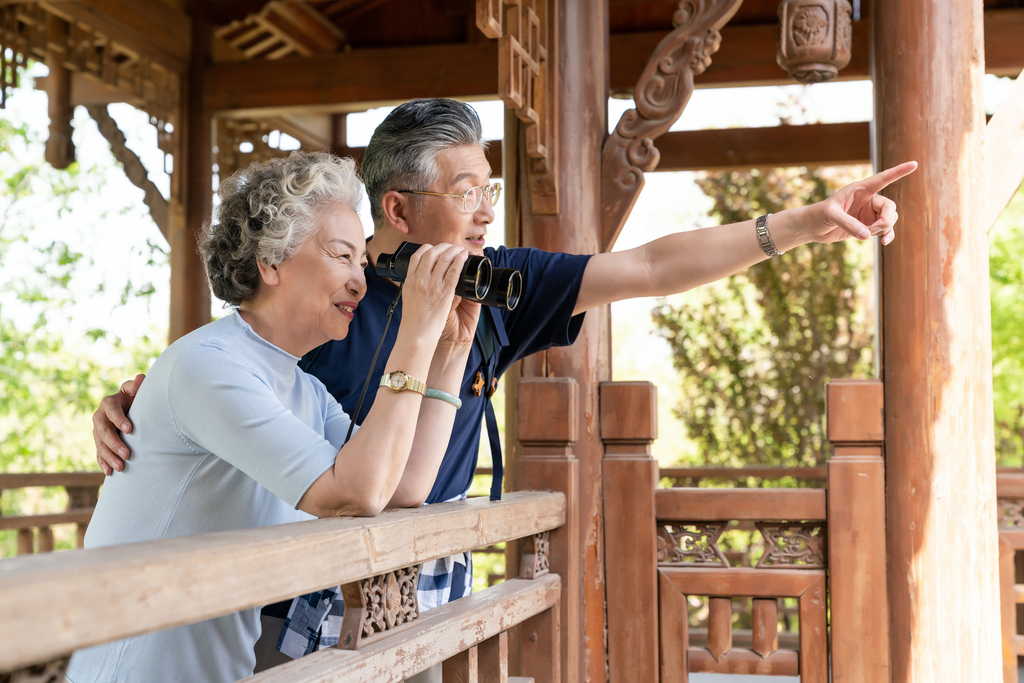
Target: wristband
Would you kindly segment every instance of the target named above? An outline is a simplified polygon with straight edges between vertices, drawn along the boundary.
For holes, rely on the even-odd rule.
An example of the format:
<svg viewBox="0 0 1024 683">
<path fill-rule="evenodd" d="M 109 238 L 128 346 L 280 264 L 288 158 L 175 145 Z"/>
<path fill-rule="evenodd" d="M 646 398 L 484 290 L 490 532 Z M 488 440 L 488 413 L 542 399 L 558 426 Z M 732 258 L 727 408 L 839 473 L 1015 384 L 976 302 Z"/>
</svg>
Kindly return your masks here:
<svg viewBox="0 0 1024 683">
<path fill-rule="evenodd" d="M 424 393 L 425 398 L 432 398 L 444 401 L 451 404 L 457 409 L 461 408 L 462 402 L 460 398 L 442 390 L 428 388 Z"/>
</svg>

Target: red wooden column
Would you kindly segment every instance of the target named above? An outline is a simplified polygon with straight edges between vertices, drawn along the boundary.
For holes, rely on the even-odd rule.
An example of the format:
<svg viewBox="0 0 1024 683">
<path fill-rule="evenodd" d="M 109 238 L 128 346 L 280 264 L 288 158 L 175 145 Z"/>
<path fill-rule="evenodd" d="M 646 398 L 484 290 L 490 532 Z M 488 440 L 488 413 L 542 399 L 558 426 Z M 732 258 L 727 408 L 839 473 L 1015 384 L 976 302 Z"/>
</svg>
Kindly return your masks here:
<svg viewBox="0 0 1024 683">
<path fill-rule="evenodd" d="M 983 6 L 976 0 L 904 0 L 872 3 L 875 163 L 882 168 L 916 159 L 922 168 L 888 190 L 899 205 L 900 218 L 895 243 L 881 250 L 882 375 L 885 386 L 886 426 L 887 528 L 893 681 L 997 681 L 1001 678 L 990 324 L 987 242 L 981 220 L 984 213 Z"/>
<path fill-rule="evenodd" d="M 530 619 L 520 627 L 517 654 L 519 661 L 517 674 L 534 678 L 537 683 L 576 681 L 580 674 L 578 635 L 581 628 L 581 604 L 580 557 L 578 551 L 579 523 L 579 463 L 572 453 L 578 434 L 579 393 L 577 383 L 569 378 L 521 379 L 519 386 L 517 430 L 522 449 L 516 463 L 518 490 L 551 490 L 565 493 L 567 506 L 566 525 L 550 532 L 549 570 L 562 578 L 562 594 L 558 610 L 550 610 Z M 558 652 L 551 653 L 552 643 L 558 643 Z"/>
<path fill-rule="evenodd" d="M 197 237 L 205 221 L 209 218 L 212 204 L 212 120 L 203 100 L 204 76 L 211 38 L 208 17 L 208 0 L 192 0 L 189 12 L 192 23 L 191 48 L 189 71 L 182 83 L 182 93 L 179 119 L 180 129 L 176 130 L 178 153 L 174 159 L 168 233 L 170 245 L 171 287 L 169 343 L 210 321 L 210 293 L 203 264 L 197 250 Z"/>
<path fill-rule="evenodd" d="M 827 386 L 827 436 L 835 449 L 828 466 L 827 508 L 831 626 L 832 683 L 886 683 L 890 680 L 889 613 L 886 586 L 885 490 L 883 385 L 879 380 L 835 380 Z"/>
<path fill-rule="evenodd" d="M 651 443 L 657 438 L 657 391 L 651 382 L 605 382 L 600 385 L 600 414 L 601 436 L 605 446 L 603 469 L 606 575 L 607 586 L 609 680 L 637 683 L 659 683 L 659 647 L 657 549 L 655 493 L 659 469 L 651 453 Z"/>
<path fill-rule="evenodd" d="M 600 220 L 601 148 L 607 132 L 608 73 L 607 68 L 608 13 L 607 0 L 551 0 L 552 13 L 555 17 L 550 60 L 556 72 L 557 88 L 546 106 L 554 106 L 558 213 L 554 215 L 533 214 L 528 182 L 521 183 L 521 244 L 547 250 L 582 254 L 598 252 Z M 588 312 L 578 340 L 570 347 L 553 349 L 523 362 L 523 377 L 572 377 L 579 386 L 578 440 L 573 448 L 579 463 L 579 520 L 578 554 L 582 569 L 581 588 L 583 618 L 579 633 L 571 632 L 572 625 L 563 624 L 570 646 L 576 647 L 581 668 L 578 681 L 605 681 L 606 672 L 605 629 L 605 590 L 603 570 L 602 493 L 601 467 L 603 452 L 598 422 L 598 383 L 610 378 L 607 308 Z M 519 142 L 519 158 L 525 159 L 523 138 Z M 517 484 L 520 489 L 531 488 L 520 480 Z"/>
</svg>

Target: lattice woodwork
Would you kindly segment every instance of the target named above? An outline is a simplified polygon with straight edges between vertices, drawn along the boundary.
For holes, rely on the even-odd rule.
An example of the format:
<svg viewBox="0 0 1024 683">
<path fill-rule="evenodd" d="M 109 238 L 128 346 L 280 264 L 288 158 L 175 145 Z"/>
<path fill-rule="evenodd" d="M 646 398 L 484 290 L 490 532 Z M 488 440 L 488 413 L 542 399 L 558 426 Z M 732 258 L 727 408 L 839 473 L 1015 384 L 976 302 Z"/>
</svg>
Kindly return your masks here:
<svg viewBox="0 0 1024 683">
<path fill-rule="evenodd" d="M 3 91 L 0 99 L 6 101 L 9 89 L 17 85 L 16 67 L 23 66 L 29 57 L 44 63 L 52 61 L 51 54 L 62 54 L 64 68 L 115 87 L 125 93 L 135 105 L 149 114 L 158 131 L 158 144 L 164 153 L 171 153 L 173 148 L 171 133 L 180 96 L 180 77 L 164 66 L 151 61 L 80 22 L 67 22 L 66 34 L 55 36 L 48 30 L 51 21 L 65 22 L 34 2 L 0 6 L 0 52 L 3 56 L 0 87 Z M 6 54 L 8 49 L 13 53 L 9 60 Z"/>
<path fill-rule="evenodd" d="M 998 506 L 998 526 L 1001 528 L 1015 528 L 1024 527 L 1024 499 L 1018 498 L 999 498 L 997 502 Z"/>
<path fill-rule="evenodd" d="M 338 647 L 342 649 L 356 649 L 409 627 L 415 623 L 419 616 L 418 602 L 416 592 L 419 570 L 419 564 L 373 577 L 341 587 L 345 603 L 345 612 Z"/>
<path fill-rule="evenodd" d="M 5 673 L 0 673 L 0 683 L 64 683 L 67 668 L 71 656 L 67 656 L 48 662 Z"/>
<path fill-rule="evenodd" d="M 549 553 L 549 532 L 545 531 L 524 540 L 520 569 L 520 577 L 526 579 L 534 579 L 550 572 Z"/>
<path fill-rule="evenodd" d="M 826 527 L 820 523 L 778 524 L 761 522 L 756 524 L 757 529 L 761 532 L 765 542 L 765 550 L 757 564 L 757 568 L 765 568 L 782 567 L 794 569 L 820 569 L 826 566 L 827 551 L 826 546 Z"/>
<path fill-rule="evenodd" d="M 735 13 L 743 0 L 681 0 L 673 17 L 674 30 L 658 45 L 638 81 L 634 93 L 636 107 L 624 113 L 611 136 L 604 143 L 602 158 L 602 187 L 603 217 L 600 246 L 602 251 L 611 250 L 645 183 L 644 174 L 655 169 L 661 157 L 653 141 L 668 130 L 681 114 L 694 88 L 694 76 L 703 73 L 711 62 L 711 57 L 719 48 L 721 37 L 719 30 Z"/>
<path fill-rule="evenodd" d="M 558 214 L 556 160 L 557 137 L 555 133 L 554 116 L 556 106 L 556 72 L 550 65 L 549 53 L 554 53 L 552 45 L 555 29 L 551 21 L 556 12 L 549 12 L 548 0 L 477 0 L 476 22 L 479 29 L 488 37 L 498 39 L 499 69 L 499 95 L 507 107 L 513 109 L 524 125 L 528 183 L 531 195 L 531 205 L 533 214 Z"/>
<path fill-rule="evenodd" d="M 223 41 L 235 51 L 239 59 L 279 59 L 291 55 L 310 56 L 335 52 L 347 42 L 345 33 L 314 7 L 302 0 L 271 0 L 257 13 L 253 13 L 216 31 L 215 38 Z"/>
<path fill-rule="evenodd" d="M 270 146 L 269 135 L 275 129 L 268 122 L 246 119 L 217 119 L 217 139 L 215 159 L 217 175 L 223 180 L 239 169 L 243 168 L 254 162 L 264 162 L 273 158 L 286 157 L 291 152 Z M 252 150 L 244 153 L 240 148 L 245 143 L 251 144 Z"/>
<path fill-rule="evenodd" d="M 659 523 L 657 533 L 657 557 L 660 565 L 676 565 L 685 564 L 717 566 L 728 568 L 730 563 L 718 545 L 718 541 L 728 522 L 718 523 Z"/>
<path fill-rule="evenodd" d="M 662 680 L 678 680 L 680 671 L 708 673 L 800 676 L 805 683 L 826 683 L 828 679 L 828 651 L 826 619 L 826 575 L 824 570 L 764 572 L 758 570 L 685 567 L 659 567 L 659 601 Z M 800 620 L 798 649 L 779 649 L 777 598 L 798 598 Z M 753 629 L 750 648 L 734 647 L 732 627 L 732 597 L 753 597 Z M 708 596 L 707 647 L 693 647 L 687 621 L 687 596 Z"/>
</svg>

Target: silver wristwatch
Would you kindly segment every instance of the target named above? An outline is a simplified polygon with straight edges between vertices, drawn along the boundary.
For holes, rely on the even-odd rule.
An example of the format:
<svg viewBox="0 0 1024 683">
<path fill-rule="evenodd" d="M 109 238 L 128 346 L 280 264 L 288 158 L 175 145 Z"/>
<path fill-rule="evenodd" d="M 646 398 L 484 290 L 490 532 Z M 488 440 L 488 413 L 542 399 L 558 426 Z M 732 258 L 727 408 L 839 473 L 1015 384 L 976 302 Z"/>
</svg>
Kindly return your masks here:
<svg viewBox="0 0 1024 683">
<path fill-rule="evenodd" d="M 770 257 L 778 256 L 786 253 L 777 250 L 773 243 L 769 234 L 767 225 L 768 217 L 773 214 L 769 213 L 761 216 L 756 219 L 756 232 L 759 243 L 764 252 Z"/>
</svg>

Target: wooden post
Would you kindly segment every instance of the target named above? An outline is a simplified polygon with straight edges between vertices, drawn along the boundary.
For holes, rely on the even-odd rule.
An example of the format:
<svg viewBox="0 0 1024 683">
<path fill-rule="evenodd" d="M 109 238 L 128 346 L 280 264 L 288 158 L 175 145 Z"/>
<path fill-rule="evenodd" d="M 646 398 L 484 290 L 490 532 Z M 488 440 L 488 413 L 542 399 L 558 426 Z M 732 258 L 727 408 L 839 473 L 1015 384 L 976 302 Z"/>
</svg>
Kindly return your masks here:
<svg viewBox="0 0 1024 683">
<path fill-rule="evenodd" d="M 517 462 L 517 480 L 521 490 L 553 490 L 565 493 L 567 506 L 566 525 L 550 532 L 550 571 L 561 576 L 562 593 L 559 608 L 535 616 L 519 627 L 518 664 L 517 674 L 534 677 L 537 683 L 573 682 L 579 677 L 578 640 L 581 627 L 581 606 L 580 557 L 578 552 L 579 516 L 578 463 L 572 451 L 578 432 L 578 385 L 570 378 L 534 379 L 521 379 L 518 406 L 518 433 L 523 451 Z"/>
<path fill-rule="evenodd" d="M 71 102 L 71 72 L 65 67 L 69 26 L 65 20 L 50 15 L 49 28 L 47 63 L 50 72 L 46 82 L 46 88 L 48 99 L 48 112 L 50 120 L 47 140 L 45 146 L 45 159 L 56 169 L 67 169 L 75 159 L 75 149 L 72 139 L 73 128 L 71 123 L 74 115 L 74 106 Z"/>
<path fill-rule="evenodd" d="M 833 458 L 828 462 L 827 502 L 833 682 L 838 683 L 887 683 L 890 679 L 889 634 L 889 610 L 886 590 L 885 471 L 882 450 L 884 436 L 883 386 L 878 380 L 836 380 L 829 384 L 827 390 L 827 419 L 828 437 L 834 448 Z"/>
<path fill-rule="evenodd" d="M 552 83 L 545 106 L 555 108 L 550 146 L 557 149 L 557 215 L 533 213 L 524 136 L 519 136 L 521 245 L 579 254 L 599 251 L 601 163 L 602 145 L 607 133 L 608 65 L 608 0 L 551 0 L 549 4 L 551 18 L 549 58 L 553 67 L 549 74 Z M 553 349 L 523 361 L 523 377 L 570 377 L 579 385 L 578 440 L 573 450 L 579 462 L 579 534 L 576 541 L 581 570 L 582 621 L 578 627 L 570 623 L 563 624 L 568 645 L 578 650 L 572 661 L 582 664 L 576 681 L 602 681 L 606 678 L 604 557 L 601 471 L 603 451 L 598 424 L 598 383 L 610 378 L 609 310 L 605 307 L 587 313 L 580 336 L 572 346 Z M 521 490 L 534 487 L 518 481 Z M 537 488 L 552 488 L 539 481 Z"/>
<path fill-rule="evenodd" d="M 1000 615 L 1001 619 L 1003 683 L 1016 683 L 1018 679 L 1018 658 L 1016 650 L 1017 632 L 1016 573 L 1016 549 L 1004 539 L 1000 537 L 999 546 L 1000 580 Z"/>
<path fill-rule="evenodd" d="M 27 528 L 25 529 L 19 529 L 17 536 L 17 555 L 22 555 L 33 554 L 34 550 L 34 534 L 32 528 Z"/>
<path fill-rule="evenodd" d="M 600 385 L 600 417 L 601 437 L 604 443 L 603 482 L 607 592 L 609 680 L 641 683 L 658 683 L 658 597 L 655 490 L 658 479 L 658 464 L 651 455 L 651 444 L 657 436 L 657 388 L 649 382 L 605 382 Z"/>
<path fill-rule="evenodd" d="M 183 125 L 176 130 L 178 154 L 174 161 L 169 222 L 171 289 L 169 343 L 210 321 L 210 292 L 202 261 L 197 250 L 197 238 L 204 222 L 209 218 L 212 202 L 212 120 L 203 100 L 204 76 L 211 36 L 208 18 L 208 0 L 195 0 L 191 5 L 192 35 L 189 73 L 184 81 L 178 119 Z"/>
<path fill-rule="evenodd" d="M 886 423 L 887 530 L 893 681 L 995 681 L 1001 678 L 995 483 L 988 263 L 984 216 L 983 6 L 975 0 L 905 0 L 872 3 L 875 165 L 882 168 L 912 159 L 922 164 L 916 173 L 886 191 L 899 205 L 898 239 L 882 251 L 882 376 L 885 387 Z"/>
</svg>

